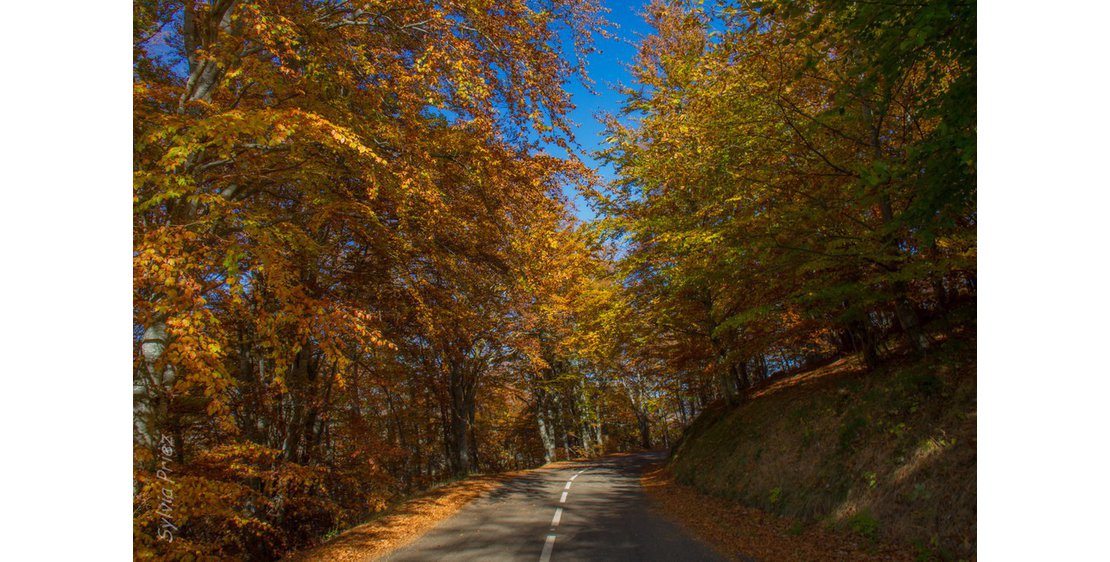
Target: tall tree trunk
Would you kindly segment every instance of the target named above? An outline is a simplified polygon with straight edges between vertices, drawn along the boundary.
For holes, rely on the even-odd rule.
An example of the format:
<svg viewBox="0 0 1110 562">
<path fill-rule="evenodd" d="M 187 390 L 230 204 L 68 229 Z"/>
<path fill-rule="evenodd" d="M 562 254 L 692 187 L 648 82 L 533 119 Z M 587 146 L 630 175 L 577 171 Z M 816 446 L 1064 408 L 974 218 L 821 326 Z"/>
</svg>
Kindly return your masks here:
<svg viewBox="0 0 1110 562">
<path fill-rule="evenodd" d="M 916 310 L 905 295 L 907 291 L 906 285 L 900 282 L 895 285 L 897 296 L 895 302 L 895 313 L 901 327 L 916 352 L 923 354 L 929 349 L 930 343 L 921 326 Z"/>
<path fill-rule="evenodd" d="M 735 404 L 738 400 L 738 394 L 735 385 L 735 365 L 730 363 L 727 356 L 727 350 L 716 338 L 712 338 L 711 342 L 717 354 L 717 362 L 718 372 L 717 379 L 722 391 L 725 401 L 729 404 Z"/>
<path fill-rule="evenodd" d="M 136 439 L 142 447 L 148 450 L 154 450 L 159 440 L 160 431 L 166 426 L 169 413 L 167 396 L 164 391 L 171 387 L 176 378 L 175 369 L 168 364 L 159 369 L 158 365 L 166 346 L 166 328 L 164 319 L 158 318 L 149 326 L 145 327 L 140 346 L 141 364 L 134 383 L 133 396 L 133 411 L 134 433 Z"/>
<path fill-rule="evenodd" d="M 322 373 L 319 359 L 312 366 L 313 375 L 311 407 L 309 421 L 306 425 L 305 446 L 303 458 L 306 464 L 320 459 L 321 444 L 328 426 L 331 409 L 331 398 L 333 383 L 337 374 L 335 361 L 327 370 Z M 322 392 L 317 393 L 316 389 L 322 385 Z M 320 399 L 315 399 L 318 394 Z"/>
<path fill-rule="evenodd" d="M 649 419 L 646 413 L 636 412 L 640 436 L 640 445 L 645 449 L 652 449 L 652 444 Z"/>
<path fill-rule="evenodd" d="M 869 319 L 862 320 L 853 322 L 851 329 L 858 343 L 858 347 L 862 350 L 865 364 L 872 369 L 876 368 L 879 364 L 879 357 L 874 330 Z"/>
<path fill-rule="evenodd" d="M 452 361 L 449 365 L 450 414 L 450 426 L 449 437 L 451 441 L 451 469 L 454 475 L 464 475 L 473 470 L 473 456 L 469 437 L 474 414 L 475 387 L 473 383 L 460 365 Z"/>
<path fill-rule="evenodd" d="M 581 441 L 582 446 L 587 455 L 592 455 L 595 449 L 591 437 L 589 428 L 590 426 L 590 404 L 585 384 L 579 381 L 578 388 L 579 400 L 581 404 L 578 414 L 578 421 L 580 425 Z"/>
<path fill-rule="evenodd" d="M 555 461 L 556 450 L 550 422 L 548 417 L 546 401 L 542 396 L 537 406 L 537 422 L 541 440 L 544 450 L 544 460 L 545 464 Z"/>
<path fill-rule="evenodd" d="M 313 423 L 313 414 L 310 410 L 314 401 L 315 393 L 316 366 L 314 362 L 314 346 L 310 340 L 297 352 L 287 380 L 288 389 L 287 396 L 291 406 L 291 417 L 287 419 L 285 438 L 282 447 L 284 460 L 304 462 L 302 455 L 307 453 L 309 429 L 309 423 Z"/>
<path fill-rule="evenodd" d="M 161 431 L 172 425 L 180 435 L 180 418 L 169 423 L 170 407 L 168 394 L 177 376 L 172 366 L 166 365 L 159 370 L 156 366 L 166 347 L 166 317 L 155 317 L 145 328 L 140 348 L 141 364 L 139 378 L 133 385 L 133 413 L 134 435 L 140 446 L 152 451 L 157 444 Z M 189 69 L 189 77 L 178 104 L 177 114 L 185 114 L 187 101 L 210 101 L 213 91 L 224 71 L 214 62 L 204 58 L 201 54 L 215 39 L 220 29 L 227 29 L 236 0 L 221 0 L 211 7 L 208 16 L 215 25 L 197 25 L 195 7 L 186 2 L 183 18 L 183 32 Z M 196 203 L 190 203 L 183 206 L 185 216 L 174 222 L 181 224 L 190 222 L 196 210 Z M 189 155 L 188 162 L 195 165 L 197 153 Z M 183 455 L 182 443 L 178 443 L 176 454 Z"/>
<path fill-rule="evenodd" d="M 595 436 L 595 441 L 597 444 L 597 450 L 600 454 L 605 452 L 605 443 L 603 439 L 603 427 L 600 406 L 601 408 L 600 401 L 595 401 L 594 408 L 594 413 L 596 421 L 594 426 Z"/>
<path fill-rule="evenodd" d="M 730 366 L 733 372 L 733 377 L 737 385 L 737 395 L 744 395 L 751 385 L 751 382 L 746 359 Z"/>
<path fill-rule="evenodd" d="M 562 450 L 564 458 L 569 458 L 570 454 L 565 421 L 565 409 L 560 398 L 559 393 L 552 393 L 553 411 L 553 420 L 555 428 L 556 446 L 558 450 Z"/>
<path fill-rule="evenodd" d="M 478 441 L 476 423 L 476 378 L 469 384 L 471 384 L 467 408 L 468 443 L 470 470 L 477 471 L 480 463 Z"/>
</svg>

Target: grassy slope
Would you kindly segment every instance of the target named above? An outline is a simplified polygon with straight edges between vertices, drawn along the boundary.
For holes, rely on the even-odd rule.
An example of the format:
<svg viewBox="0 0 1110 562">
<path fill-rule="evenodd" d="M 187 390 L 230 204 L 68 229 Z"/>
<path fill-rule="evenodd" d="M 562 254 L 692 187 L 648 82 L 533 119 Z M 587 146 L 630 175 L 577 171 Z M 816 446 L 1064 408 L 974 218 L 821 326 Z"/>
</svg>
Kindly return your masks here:
<svg viewBox="0 0 1110 562">
<path fill-rule="evenodd" d="M 915 546 L 923 558 L 962 559 L 974 557 L 976 542 L 976 384 L 974 328 L 957 333 L 922 360 L 899 359 L 871 373 L 865 373 L 857 358 L 849 358 L 771 385 L 746 403 L 727 411 L 714 410 L 703 413 L 675 449 L 670 466 L 679 482 L 695 486 L 701 492 L 728 498 L 775 513 L 858 533 L 874 540 L 893 541 Z"/>
</svg>

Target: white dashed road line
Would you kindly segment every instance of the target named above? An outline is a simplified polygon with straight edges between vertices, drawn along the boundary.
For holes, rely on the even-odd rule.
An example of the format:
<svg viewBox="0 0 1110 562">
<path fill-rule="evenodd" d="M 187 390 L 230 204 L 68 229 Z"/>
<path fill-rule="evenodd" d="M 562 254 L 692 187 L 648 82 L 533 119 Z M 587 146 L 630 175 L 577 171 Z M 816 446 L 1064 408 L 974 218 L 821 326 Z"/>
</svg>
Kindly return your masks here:
<svg viewBox="0 0 1110 562">
<path fill-rule="evenodd" d="M 540 562 L 548 562 L 550 559 L 556 537 L 554 534 L 548 534 L 540 558 Z"/>
<path fill-rule="evenodd" d="M 547 562 L 550 560 L 556 538 L 556 535 L 552 533 L 547 535 L 543 549 L 540 558 L 540 562 Z M 560 504 L 565 503 L 573 480 L 583 473 L 587 469 L 583 469 L 570 477 L 565 486 L 559 501 Z M 555 531 L 560 522 L 563 511 L 563 507 L 557 507 L 554 514 L 551 525 L 551 531 Z"/>
</svg>

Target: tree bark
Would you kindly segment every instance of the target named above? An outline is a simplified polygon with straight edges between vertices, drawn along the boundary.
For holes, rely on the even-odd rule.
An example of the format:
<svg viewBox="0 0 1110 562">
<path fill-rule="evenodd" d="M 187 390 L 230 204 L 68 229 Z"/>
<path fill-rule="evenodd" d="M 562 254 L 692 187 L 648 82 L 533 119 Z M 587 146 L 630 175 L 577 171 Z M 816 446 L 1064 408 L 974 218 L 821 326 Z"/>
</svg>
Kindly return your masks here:
<svg viewBox="0 0 1110 562">
<path fill-rule="evenodd" d="M 569 446 L 565 420 L 565 409 L 560 399 L 558 393 L 552 393 L 552 399 L 554 407 L 553 416 L 554 434 L 555 432 L 557 450 L 562 450 L 565 458 L 569 458 Z"/>
<path fill-rule="evenodd" d="M 851 330 L 857 342 L 858 346 L 862 351 L 865 364 L 871 369 L 876 368 L 879 364 L 879 356 L 873 329 L 869 320 L 860 320 L 852 323 Z"/>
<path fill-rule="evenodd" d="M 719 342 L 717 338 L 712 338 L 711 342 L 717 354 L 717 365 L 718 369 L 717 379 L 722 391 L 725 401 L 729 404 L 734 404 L 738 401 L 737 390 L 734 382 L 736 378 L 734 369 L 735 365 L 729 363 L 727 355 L 727 350 Z"/>
<path fill-rule="evenodd" d="M 638 423 L 640 435 L 640 444 L 645 449 L 652 449 L 652 443 L 649 419 L 646 413 L 637 412 L 636 416 Z"/>
<path fill-rule="evenodd" d="M 474 461 L 469 436 L 473 422 L 475 406 L 475 386 L 461 365 L 451 361 L 449 365 L 450 413 L 450 426 L 449 437 L 451 441 L 451 471 L 457 476 L 465 475 L 474 469 Z"/>
<path fill-rule="evenodd" d="M 581 444 L 587 455 L 592 455 L 595 449 L 591 439 L 590 430 L 590 418 L 589 420 L 590 406 L 589 399 L 584 382 L 580 382 L 578 385 L 579 402 L 581 403 L 581 408 L 578 408 L 578 421 L 580 425 L 581 440 Z"/>
<path fill-rule="evenodd" d="M 931 345 L 923 331 L 916 311 L 905 295 L 907 289 L 902 282 L 896 285 L 898 296 L 895 301 L 895 311 L 899 324 L 917 353 L 924 354 Z"/>
<path fill-rule="evenodd" d="M 133 416 L 135 435 L 140 445 L 148 450 L 154 450 L 158 442 L 161 430 L 166 427 L 169 414 L 169 397 L 165 394 L 177 378 L 174 368 L 169 365 L 157 367 L 165 350 L 167 334 L 164 319 L 157 318 L 144 331 L 140 347 L 141 363 L 133 389 Z"/>
<path fill-rule="evenodd" d="M 542 443 L 544 450 L 544 460 L 545 464 L 555 461 L 556 451 L 554 438 L 551 434 L 551 429 L 547 413 L 546 400 L 541 396 L 537 408 L 537 422 Z"/>
</svg>

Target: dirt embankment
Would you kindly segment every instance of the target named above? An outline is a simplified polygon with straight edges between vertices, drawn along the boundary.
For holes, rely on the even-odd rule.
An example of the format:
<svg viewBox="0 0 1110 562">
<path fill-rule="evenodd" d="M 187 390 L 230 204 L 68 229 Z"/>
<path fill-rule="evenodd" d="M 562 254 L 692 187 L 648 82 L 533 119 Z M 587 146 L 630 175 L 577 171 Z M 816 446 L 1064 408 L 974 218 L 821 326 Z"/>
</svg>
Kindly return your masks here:
<svg viewBox="0 0 1110 562">
<path fill-rule="evenodd" d="M 976 547 L 976 395 L 975 340 L 972 334 L 955 334 L 923 360 L 904 358 L 868 374 L 856 358 L 849 358 L 771 385 L 737 408 L 704 412 L 677 446 L 666 473 L 654 474 L 655 496 L 665 510 L 688 521 L 700 535 L 728 551 L 744 551 L 745 543 L 735 541 L 738 535 L 778 537 L 779 550 L 760 551 L 756 540 L 743 553 L 766 560 L 807 560 L 840 559 L 857 548 L 849 558 L 943 560 L 974 559 Z M 731 529 L 753 519 L 763 522 L 750 529 Z M 685 509 L 698 502 L 701 495 L 703 509 Z"/>
</svg>

